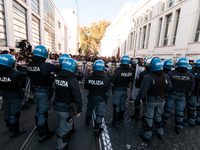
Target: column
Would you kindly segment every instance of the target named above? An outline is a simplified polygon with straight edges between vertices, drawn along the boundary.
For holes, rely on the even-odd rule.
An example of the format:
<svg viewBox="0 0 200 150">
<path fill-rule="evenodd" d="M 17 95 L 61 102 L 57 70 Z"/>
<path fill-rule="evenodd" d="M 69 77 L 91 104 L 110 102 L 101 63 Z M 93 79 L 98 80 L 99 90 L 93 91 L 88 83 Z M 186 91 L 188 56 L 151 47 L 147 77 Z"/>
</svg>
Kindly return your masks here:
<svg viewBox="0 0 200 150">
<path fill-rule="evenodd" d="M 45 45 L 45 41 L 44 40 L 45 36 L 43 35 L 45 35 L 44 28 L 44 10 L 43 12 L 44 9 L 43 4 L 43 0 L 40 0 L 39 3 L 39 10 L 41 18 L 40 23 L 40 41 L 41 45 Z"/>
<path fill-rule="evenodd" d="M 169 0 L 165 0 L 165 4 L 164 11 L 169 7 Z"/>
<path fill-rule="evenodd" d="M 150 28 L 148 27 L 151 25 L 148 24 L 147 26 L 145 40 L 145 44 L 144 48 L 148 48 L 148 40 L 149 38 L 148 39 L 149 35 L 150 31 L 149 33 Z"/>
<path fill-rule="evenodd" d="M 144 29 L 144 27 L 142 27 L 142 30 L 140 35 L 141 37 L 140 38 L 139 49 L 143 48 L 142 47 L 143 41 Z"/>
<path fill-rule="evenodd" d="M 165 31 L 166 25 L 166 16 L 164 16 L 162 20 L 162 24 L 161 29 L 159 43 L 159 47 L 162 46 L 163 46 L 164 38 Z"/>
<path fill-rule="evenodd" d="M 11 47 L 15 47 L 14 35 L 13 16 L 12 0 L 4 0 L 4 5 L 5 17 L 6 29 L 7 45 L 7 46 Z"/>
<path fill-rule="evenodd" d="M 166 45 L 173 45 L 174 34 L 176 26 L 177 20 L 176 22 L 177 16 L 176 10 L 174 10 L 172 14 L 172 18 L 171 22 L 169 35 L 168 44 Z"/>
<path fill-rule="evenodd" d="M 26 40 L 32 44 L 33 43 L 32 32 L 32 17 L 31 8 L 32 10 L 31 5 L 31 0 L 26 0 L 28 7 L 27 12 L 26 10 L 27 20 L 27 37 L 29 38 Z"/>
</svg>

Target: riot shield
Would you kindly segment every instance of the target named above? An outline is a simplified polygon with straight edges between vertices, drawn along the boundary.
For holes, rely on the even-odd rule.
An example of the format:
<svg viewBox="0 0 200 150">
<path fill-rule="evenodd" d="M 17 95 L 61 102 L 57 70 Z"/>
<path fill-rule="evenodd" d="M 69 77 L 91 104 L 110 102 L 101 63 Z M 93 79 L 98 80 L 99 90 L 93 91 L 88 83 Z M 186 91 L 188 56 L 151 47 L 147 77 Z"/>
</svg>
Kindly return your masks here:
<svg viewBox="0 0 200 150">
<path fill-rule="evenodd" d="M 136 88 L 135 85 L 137 79 L 138 79 L 141 72 L 144 71 L 144 68 L 140 66 L 137 64 L 136 69 L 134 82 L 133 87 L 132 95 L 132 99 L 135 100 L 138 94 L 139 90 L 139 88 Z"/>
</svg>

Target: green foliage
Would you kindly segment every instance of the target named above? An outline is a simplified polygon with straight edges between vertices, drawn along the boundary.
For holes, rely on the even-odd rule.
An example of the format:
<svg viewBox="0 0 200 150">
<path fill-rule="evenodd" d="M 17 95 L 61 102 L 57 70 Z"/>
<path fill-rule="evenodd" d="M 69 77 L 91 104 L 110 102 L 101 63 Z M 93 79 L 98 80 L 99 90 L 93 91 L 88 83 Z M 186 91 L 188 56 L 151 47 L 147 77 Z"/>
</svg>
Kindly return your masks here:
<svg viewBox="0 0 200 150">
<path fill-rule="evenodd" d="M 83 50 L 83 53 L 88 54 L 88 50 L 89 51 L 91 55 L 98 55 L 100 48 L 100 42 L 105 35 L 106 29 L 111 23 L 112 22 L 108 21 L 102 20 L 104 21 L 99 21 L 98 24 L 94 22 L 95 23 L 92 23 L 90 27 L 84 26 L 81 28 L 79 28 L 79 32 L 80 38 L 81 49 Z"/>
</svg>

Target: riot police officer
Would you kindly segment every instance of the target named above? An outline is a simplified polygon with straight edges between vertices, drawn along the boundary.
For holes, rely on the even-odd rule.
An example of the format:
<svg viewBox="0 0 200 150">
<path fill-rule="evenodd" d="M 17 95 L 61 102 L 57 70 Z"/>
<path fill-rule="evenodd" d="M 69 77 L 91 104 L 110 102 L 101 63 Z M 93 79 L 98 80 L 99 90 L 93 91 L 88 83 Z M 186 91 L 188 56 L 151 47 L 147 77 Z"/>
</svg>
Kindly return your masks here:
<svg viewBox="0 0 200 150">
<path fill-rule="evenodd" d="M 48 51 L 47 50 L 44 46 L 40 45 L 38 47 L 37 45 L 33 51 L 33 57 L 32 62 L 29 63 L 27 67 L 27 71 L 29 75 L 30 78 L 33 91 L 33 95 L 36 106 L 36 110 L 35 117 L 36 122 L 38 131 L 38 142 L 42 142 L 47 139 L 53 136 L 53 132 L 49 132 L 47 119 L 48 117 L 48 113 L 51 108 L 52 81 L 50 77 L 51 77 L 51 72 L 56 72 L 59 68 L 59 67 L 49 63 L 45 63 L 45 61 L 48 55 Z"/>
<path fill-rule="evenodd" d="M 9 131 L 10 137 L 14 137 L 14 136 L 22 134 L 26 132 L 26 130 L 25 129 L 21 130 L 19 130 L 19 120 L 22 102 L 23 97 L 22 97 L 20 84 L 19 81 L 23 78 L 24 78 L 28 75 L 26 71 L 21 68 L 18 68 L 19 71 L 17 71 L 14 69 L 13 69 L 15 61 L 15 60 L 12 55 L 6 54 L 2 55 L 0 55 L 0 90 L 2 91 L 3 103 L 3 107 L 6 113 L 5 119 L 6 125 L 8 128 L 9 126 Z"/>
<path fill-rule="evenodd" d="M 188 99 L 187 105 L 188 111 L 188 118 L 186 123 L 185 124 L 185 125 L 189 125 L 193 126 L 197 124 L 200 125 L 200 105 L 199 96 L 200 90 L 199 92 L 200 88 L 200 59 L 199 59 L 194 63 L 194 67 L 195 68 L 191 69 L 191 73 L 194 75 L 195 81 L 195 85 L 194 90 L 191 95 Z"/>
<path fill-rule="evenodd" d="M 86 116 L 85 120 L 87 125 L 89 125 L 92 115 L 94 108 L 96 108 L 95 112 L 96 114 L 95 126 L 94 131 L 94 135 L 98 135 L 104 130 L 100 127 L 102 122 L 102 117 L 104 114 L 105 110 L 105 106 L 107 99 L 107 91 L 110 87 L 109 77 L 104 76 L 104 71 L 105 65 L 103 61 L 101 60 L 96 60 L 93 66 L 93 70 L 94 70 L 93 74 L 87 77 L 85 81 L 85 89 L 89 90 L 88 100 Z"/>
<path fill-rule="evenodd" d="M 66 59 L 62 62 L 62 68 L 59 73 L 57 77 L 55 77 L 55 83 L 56 87 L 55 92 L 55 98 L 53 103 L 53 107 L 56 115 L 57 127 L 57 149 L 60 150 L 64 149 L 66 147 L 67 149 L 69 139 L 71 134 L 74 130 L 73 116 L 76 114 L 78 118 L 79 116 L 82 111 L 82 99 L 79 87 L 79 84 L 77 80 L 74 75 L 77 69 L 78 64 L 77 63 L 74 59 L 70 58 Z"/>
<path fill-rule="evenodd" d="M 183 120 L 184 114 L 183 112 L 185 107 L 186 99 L 186 95 L 190 96 L 194 88 L 194 76 L 186 70 L 189 64 L 189 61 L 185 58 L 181 58 L 179 59 L 178 59 L 176 64 L 175 65 L 175 70 L 169 72 L 168 75 L 169 76 L 172 83 L 172 89 L 170 90 L 166 99 L 166 102 L 164 110 L 163 119 L 163 123 L 166 124 L 170 115 L 170 113 L 175 102 L 175 116 L 176 122 L 175 120 L 176 126 L 176 133 L 178 134 L 182 131 L 183 127 Z"/>
<path fill-rule="evenodd" d="M 188 68 L 188 72 L 192 72 L 192 66 L 190 65 L 188 65 L 187 70 Z"/>
<path fill-rule="evenodd" d="M 164 59 L 163 66 L 163 70 L 165 74 L 169 74 L 167 73 L 170 72 L 173 65 L 173 63 L 170 59 L 166 59 L 165 61 Z"/>
<path fill-rule="evenodd" d="M 122 121 L 123 121 L 123 119 L 125 111 L 125 104 L 127 100 L 127 88 L 130 82 L 133 81 L 134 81 L 134 75 L 133 70 L 129 67 L 130 61 L 130 57 L 126 55 L 123 55 L 121 59 L 121 63 L 119 68 L 115 69 L 114 73 L 110 78 L 111 83 L 115 84 L 114 85 L 113 100 L 114 113 L 113 114 L 113 121 L 110 125 L 118 128 L 119 126 L 119 122 Z"/>
<path fill-rule="evenodd" d="M 152 135 L 152 129 L 153 119 L 155 122 L 156 129 L 159 139 L 163 141 L 164 130 L 163 130 L 161 114 L 163 110 L 165 102 L 165 92 L 171 89 L 172 85 L 168 75 L 164 74 L 162 70 L 163 70 L 163 66 L 162 61 L 158 58 L 153 58 L 147 61 L 149 61 L 148 65 L 149 63 L 150 74 L 145 77 L 142 82 L 139 93 L 136 99 L 142 103 L 144 103 L 143 107 L 143 118 L 142 116 L 144 130 L 143 134 L 142 131 L 140 134 L 141 138 L 142 138 L 149 143 L 151 139 Z"/>
<path fill-rule="evenodd" d="M 135 87 L 140 88 L 142 82 L 145 76 L 149 74 L 150 72 L 149 68 L 149 64 L 148 64 L 149 62 L 147 61 L 153 58 L 151 57 L 147 57 L 149 58 L 146 58 L 144 65 L 145 66 L 145 70 L 143 71 L 139 74 L 139 78 L 137 79 L 136 80 Z M 133 119 L 139 120 L 140 110 L 140 101 L 136 100 L 134 102 L 135 110 L 133 111 L 135 111 L 133 116 L 129 117 Z"/>
</svg>

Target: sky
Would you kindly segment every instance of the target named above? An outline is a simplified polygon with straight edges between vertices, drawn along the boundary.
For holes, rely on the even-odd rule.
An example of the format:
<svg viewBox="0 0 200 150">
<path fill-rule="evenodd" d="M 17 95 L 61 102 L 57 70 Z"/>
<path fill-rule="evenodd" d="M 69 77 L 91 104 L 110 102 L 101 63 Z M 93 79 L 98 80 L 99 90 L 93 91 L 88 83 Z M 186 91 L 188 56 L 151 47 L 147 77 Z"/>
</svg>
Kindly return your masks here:
<svg viewBox="0 0 200 150">
<path fill-rule="evenodd" d="M 64 10 L 62 9 L 70 8 L 75 11 L 78 15 L 79 19 L 80 27 L 85 26 L 90 26 L 92 22 L 97 22 L 101 20 L 111 21 L 112 22 L 118 15 L 121 9 L 122 9 L 126 2 L 131 2 L 135 4 L 136 4 L 140 1 L 138 0 L 129 0 L 131 1 L 123 0 L 77 0 L 78 4 L 79 11 L 79 15 L 77 9 L 76 0 L 53 0 L 59 11 Z"/>
</svg>

